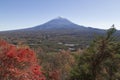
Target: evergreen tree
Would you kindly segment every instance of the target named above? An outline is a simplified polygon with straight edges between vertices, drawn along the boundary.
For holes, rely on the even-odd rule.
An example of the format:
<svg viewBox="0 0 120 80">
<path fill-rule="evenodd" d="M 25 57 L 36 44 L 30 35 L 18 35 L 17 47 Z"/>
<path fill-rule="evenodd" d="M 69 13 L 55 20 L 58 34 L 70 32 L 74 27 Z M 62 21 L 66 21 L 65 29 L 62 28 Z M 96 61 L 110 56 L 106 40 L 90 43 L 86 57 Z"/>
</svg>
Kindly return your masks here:
<svg viewBox="0 0 120 80">
<path fill-rule="evenodd" d="M 71 72 L 71 80 L 116 80 L 120 79 L 120 70 L 119 72 L 120 68 L 120 44 L 119 42 L 115 42 L 114 39 L 113 35 L 116 31 L 113 24 L 112 28 L 108 29 L 106 35 L 100 37 L 94 40 L 92 44 L 85 50 L 84 51 L 80 56 L 77 62 L 77 64 Z"/>
</svg>

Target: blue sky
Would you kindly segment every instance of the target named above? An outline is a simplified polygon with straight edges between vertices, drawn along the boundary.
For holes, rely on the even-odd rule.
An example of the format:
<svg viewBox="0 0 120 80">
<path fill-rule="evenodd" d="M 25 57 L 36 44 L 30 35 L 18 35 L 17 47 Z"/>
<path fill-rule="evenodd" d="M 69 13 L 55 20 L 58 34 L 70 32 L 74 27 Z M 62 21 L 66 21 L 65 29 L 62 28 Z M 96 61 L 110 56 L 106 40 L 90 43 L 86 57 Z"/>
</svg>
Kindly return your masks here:
<svg viewBox="0 0 120 80">
<path fill-rule="evenodd" d="M 80 25 L 89 26 L 97 28 L 106 29 L 110 28 L 111 25 L 114 24 L 116 25 L 116 28 L 120 30 L 120 0 L 0 0 L 0 31 L 5 30 L 19 29 L 24 28 L 31 27 L 45 23 L 45 22 L 50 20 L 59 16 L 61 16 L 70 20 L 75 23 L 79 24 Z"/>
</svg>

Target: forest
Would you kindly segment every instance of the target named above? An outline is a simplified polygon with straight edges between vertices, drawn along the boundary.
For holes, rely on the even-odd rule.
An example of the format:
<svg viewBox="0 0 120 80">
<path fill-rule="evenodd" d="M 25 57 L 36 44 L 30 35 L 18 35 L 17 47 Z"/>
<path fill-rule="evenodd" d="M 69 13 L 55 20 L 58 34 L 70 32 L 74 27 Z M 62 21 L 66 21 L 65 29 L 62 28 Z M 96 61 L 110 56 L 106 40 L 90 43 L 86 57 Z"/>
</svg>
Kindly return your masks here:
<svg viewBox="0 0 120 80">
<path fill-rule="evenodd" d="M 120 78 L 120 42 L 116 40 L 118 38 L 114 35 L 116 31 L 117 30 L 113 27 L 106 31 L 105 35 L 98 36 L 92 41 L 88 47 L 81 49 L 80 47 L 79 49 L 75 51 L 65 50 L 63 49 L 57 52 L 46 52 L 40 47 L 30 48 L 30 46 L 28 45 L 20 44 L 20 43 L 16 45 L 14 44 L 9 43 L 1 38 L 0 40 L 0 80 L 119 80 Z"/>
</svg>

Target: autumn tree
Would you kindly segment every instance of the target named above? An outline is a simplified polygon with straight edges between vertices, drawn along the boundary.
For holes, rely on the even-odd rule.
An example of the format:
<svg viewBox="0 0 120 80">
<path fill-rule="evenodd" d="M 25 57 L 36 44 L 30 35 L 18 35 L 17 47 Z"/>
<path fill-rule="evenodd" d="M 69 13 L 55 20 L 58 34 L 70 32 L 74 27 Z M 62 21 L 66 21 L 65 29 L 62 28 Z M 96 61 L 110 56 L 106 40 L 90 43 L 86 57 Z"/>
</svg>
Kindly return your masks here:
<svg viewBox="0 0 120 80">
<path fill-rule="evenodd" d="M 41 66 L 39 66 L 37 61 L 36 54 L 30 49 L 26 47 L 26 48 L 21 47 L 10 44 L 5 41 L 0 39 L 0 80 L 45 80 L 45 78 L 41 69 Z"/>
<path fill-rule="evenodd" d="M 74 62 L 74 58 L 71 52 L 69 51 L 62 50 L 58 52 L 52 52 L 46 53 L 41 51 L 37 54 L 40 54 L 38 55 L 41 60 L 42 60 L 42 64 L 41 64 L 44 68 L 46 74 L 47 80 L 69 80 L 69 78 L 70 72 L 73 66 Z"/>
</svg>

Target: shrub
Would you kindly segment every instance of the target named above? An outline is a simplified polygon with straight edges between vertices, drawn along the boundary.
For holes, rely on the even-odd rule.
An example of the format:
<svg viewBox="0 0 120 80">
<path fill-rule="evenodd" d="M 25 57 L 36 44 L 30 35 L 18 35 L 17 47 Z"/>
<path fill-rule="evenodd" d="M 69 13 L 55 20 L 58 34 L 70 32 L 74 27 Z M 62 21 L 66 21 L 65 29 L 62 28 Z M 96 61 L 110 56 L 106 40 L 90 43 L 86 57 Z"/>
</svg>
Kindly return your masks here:
<svg viewBox="0 0 120 80">
<path fill-rule="evenodd" d="M 45 80 L 45 78 L 42 71 L 41 70 L 41 66 L 38 65 L 36 55 L 30 48 L 20 47 L 10 44 L 3 40 L 0 40 L 0 80 Z"/>
</svg>

